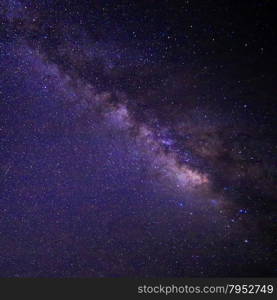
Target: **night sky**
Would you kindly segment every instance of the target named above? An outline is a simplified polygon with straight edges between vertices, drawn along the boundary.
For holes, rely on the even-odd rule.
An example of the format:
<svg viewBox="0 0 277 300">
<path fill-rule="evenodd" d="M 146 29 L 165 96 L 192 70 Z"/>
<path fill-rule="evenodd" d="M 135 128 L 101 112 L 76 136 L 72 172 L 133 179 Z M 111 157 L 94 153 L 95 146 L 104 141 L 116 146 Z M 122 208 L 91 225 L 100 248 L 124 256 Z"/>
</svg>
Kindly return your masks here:
<svg viewBox="0 0 277 300">
<path fill-rule="evenodd" d="M 277 276 L 277 214 L 275 178 L 276 173 L 275 102 L 277 87 L 276 76 L 277 56 L 274 1 L 260 0 L 238 1 L 234 0 L 132 1 L 100 1 L 54 0 L 34 1 L 0 0 L 0 262 L 0 277 L 150 277 Z"/>
</svg>

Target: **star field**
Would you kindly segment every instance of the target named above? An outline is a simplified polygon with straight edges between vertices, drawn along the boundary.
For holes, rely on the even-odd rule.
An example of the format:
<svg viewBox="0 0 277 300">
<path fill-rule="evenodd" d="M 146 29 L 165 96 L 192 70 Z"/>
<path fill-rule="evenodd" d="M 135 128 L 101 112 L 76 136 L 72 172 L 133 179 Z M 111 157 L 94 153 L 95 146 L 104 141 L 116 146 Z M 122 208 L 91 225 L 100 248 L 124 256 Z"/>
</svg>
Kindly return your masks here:
<svg viewBox="0 0 277 300">
<path fill-rule="evenodd" d="M 275 143 L 276 45 L 273 4 L 269 1 L 142 1 L 36 1 L 2 0 L 0 4 L 0 161 L 0 277 L 94 277 L 277 276 L 276 241 Z"/>
</svg>

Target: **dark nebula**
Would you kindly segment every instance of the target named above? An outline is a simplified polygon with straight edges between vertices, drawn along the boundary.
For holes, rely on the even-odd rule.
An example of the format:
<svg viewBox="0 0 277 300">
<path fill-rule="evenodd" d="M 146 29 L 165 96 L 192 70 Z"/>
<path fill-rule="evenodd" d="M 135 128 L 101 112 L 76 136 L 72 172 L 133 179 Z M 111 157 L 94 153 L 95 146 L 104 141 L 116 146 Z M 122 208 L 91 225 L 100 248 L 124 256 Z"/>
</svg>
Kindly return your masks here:
<svg viewBox="0 0 277 300">
<path fill-rule="evenodd" d="M 272 1 L 263 0 L 235 1 L 163 1 L 113 1 L 55 0 L 35 1 L 1 0 L 0 5 L 0 160 L 0 277 L 92 277 L 277 276 L 276 244 L 277 220 L 275 181 L 276 170 L 275 113 L 277 49 L 275 24 L 276 14 Z"/>
</svg>

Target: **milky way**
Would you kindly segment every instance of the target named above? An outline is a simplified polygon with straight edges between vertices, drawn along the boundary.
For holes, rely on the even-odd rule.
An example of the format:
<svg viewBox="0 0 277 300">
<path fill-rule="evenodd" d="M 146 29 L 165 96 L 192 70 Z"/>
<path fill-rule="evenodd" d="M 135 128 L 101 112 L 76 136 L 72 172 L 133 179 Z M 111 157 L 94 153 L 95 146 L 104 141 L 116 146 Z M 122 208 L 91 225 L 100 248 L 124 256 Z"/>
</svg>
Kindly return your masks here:
<svg viewBox="0 0 277 300">
<path fill-rule="evenodd" d="M 239 8 L 224 0 L 221 7 L 212 2 L 207 6 L 200 2 L 181 1 L 176 3 L 148 1 L 137 2 L 89 1 L 23 1 L 3 0 L 0 5 L 0 30 L 1 164 L 0 276 L 17 277 L 31 277 L 202 276 L 276 276 L 276 209 L 274 179 L 274 102 L 272 98 L 276 93 L 273 69 L 275 43 L 271 23 L 274 19 L 269 2 L 248 1 Z"/>
</svg>

